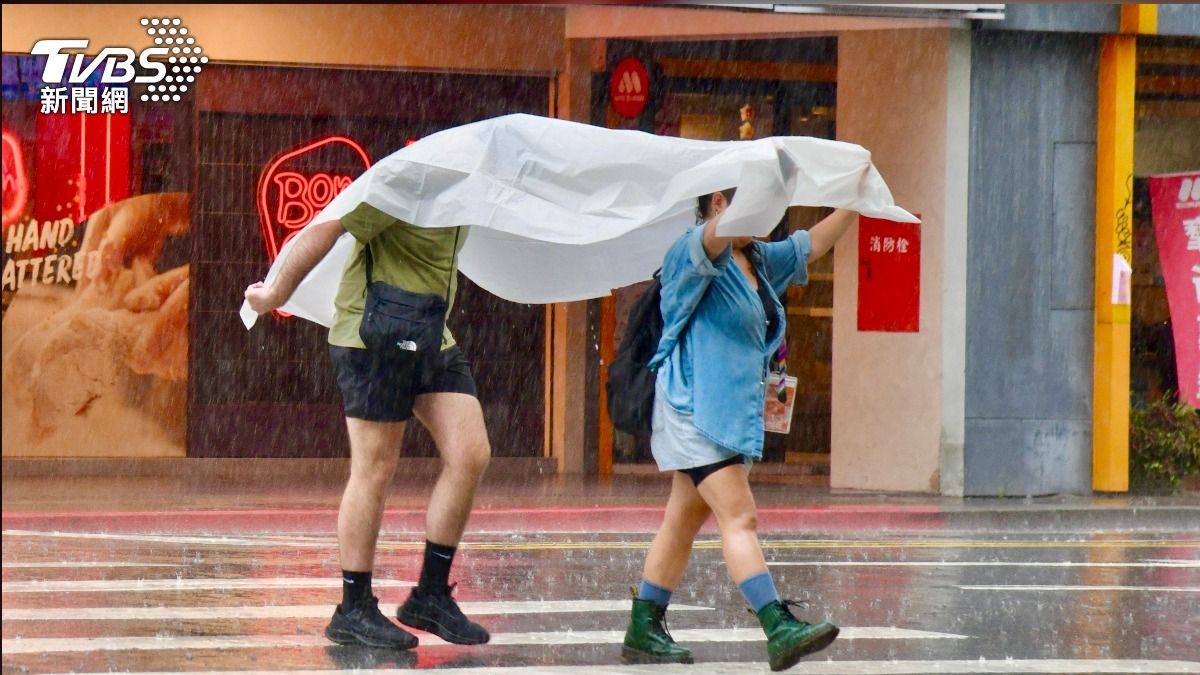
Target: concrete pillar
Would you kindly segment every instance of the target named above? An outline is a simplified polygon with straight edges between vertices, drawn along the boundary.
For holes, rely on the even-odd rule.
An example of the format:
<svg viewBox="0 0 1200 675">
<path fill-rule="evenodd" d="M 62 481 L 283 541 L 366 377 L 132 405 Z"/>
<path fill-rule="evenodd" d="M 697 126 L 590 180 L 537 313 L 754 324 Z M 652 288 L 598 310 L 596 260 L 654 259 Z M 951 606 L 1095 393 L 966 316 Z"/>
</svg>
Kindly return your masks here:
<svg viewBox="0 0 1200 675">
<path fill-rule="evenodd" d="M 837 139 L 864 145 L 891 188 L 897 203 L 922 216 L 919 333 L 859 332 L 857 328 L 858 234 L 852 230 L 835 248 L 831 486 L 843 488 L 961 494 L 963 480 L 968 152 L 969 146 L 970 32 L 950 29 L 917 29 L 842 33 L 839 38 L 837 110 Z"/>
</svg>

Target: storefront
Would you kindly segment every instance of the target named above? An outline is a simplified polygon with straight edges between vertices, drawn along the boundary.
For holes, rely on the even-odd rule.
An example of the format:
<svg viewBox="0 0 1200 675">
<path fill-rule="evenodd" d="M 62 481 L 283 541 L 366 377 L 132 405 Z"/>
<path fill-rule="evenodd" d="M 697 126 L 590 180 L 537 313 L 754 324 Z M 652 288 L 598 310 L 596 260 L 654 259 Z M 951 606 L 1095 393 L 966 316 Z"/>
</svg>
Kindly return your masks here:
<svg viewBox="0 0 1200 675">
<path fill-rule="evenodd" d="M 633 128 L 664 135 L 703 140 L 744 140 L 779 135 L 800 135 L 834 139 L 836 132 L 837 40 L 832 37 L 722 41 L 667 42 L 612 40 L 606 44 L 606 70 L 593 76 L 593 123 L 613 128 Z M 825 257 L 812 267 L 808 286 L 792 288 L 783 300 L 788 314 L 787 370 L 796 381 L 789 433 L 767 433 L 763 462 L 790 472 L 828 473 L 830 448 L 833 272 L 831 258 Z M 601 362 L 610 357 L 623 335 L 629 308 L 645 285 L 615 290 L 613 297 L 599 301 L 597 337 Z M 615 431 L 608 435 L 606 418 L 599 421 L 600 456 L 609 452 L 618 470 L 632 470 L 650 463 L 648 440 Z M 771 235 L 780 239 L 798 228 L 811 226 L 825 211 L 795 207 Z M 628 106 L 618 103 L 628 73 L 640 80 L 648 95 L 640 105 Z"/>
<path fill-rule="evenodd" d="M 57 108 L 44 92 L 47 57 L 26 52 L 4 54 L 4 233 L 6 238 L 4 296 L 4 455 L 9 456 L 337 457 L 349 454 L 339 399 L 327 354 L 323 326 L 277 314 L 248 333 L 235 315 L 245 285 L 261 277 L 285 241 L 376 159 L 438 130 L 507 113 L 545 114 L 553 80 L 539 62 L 498 63 L 487 72 L 468 64 L 438 72 L 331 64 L 264 65 L 220 59 L 222 40 L 212 34 L 215 7 L 194 7 L 146 24 L 137 48 L 159 34 L 188 51 L 171 60 L 171 79 L 159 85 L 163 100 L 141 100 L 156 91 L 154 84 L 105 85 L 103 66 L 69 88 Z M 545 309 L 501 301 L 463 279 L 451 323 L 458 341 L 471 355 L 496 456 L 541 457 L 544 453 Z M 411 425 L 407 456 L 434 456 L 433 444 L 420 425 Z M 440 16 L 423 17 L 448 31 L 462 29 Z M 70 100 L 72 90 L 91 95 L 94 104 Z M 136 28 L 141 22 L 133 10 L 119 13 Z M 520 12 L 535 24 L 546 12 Z M 474 20 L 495 19 L 484 10 Z M 109 40 L 101 29 L 92 41 Z"/>
<path fill-rule="evenodd" d="M 1166 275 L 1160 262 L 1150 195 L 1151 177 L 1200 169 L 1200 64 L 1200 41 L 1169 37 L 1143 37 L 1138 43 L 1138 72 L 1133 193 L 1133 243 L 1135 267 L 1132 277 L 1131 358 L 1131 390 L 1136 400 L 1146 402 L 1159 400 L 1168 393 L 1179 389 L 1174 330 L 1166 289 Z"/>
<path fill-rule="evenodd" d="M 4 456 L 342 457 L 347 451 L 323 328 L 279 315 L 246 333 L 236 316 L 242 288 L 262 275 L 282 242 L 367 165 L 408 142 L 449 126 L 515 111 L 689 138 L 730 140 L 799 133 L 863 144 L 899 203 L 924 219 L 915 239 L 859 231 L 811 269 L 811 284 L 788 294 L 788 372 L 797 378 L 790 434 L 769 437 L 764 470 L 826 471 L 832 487 L 972 494 L 1121 491 L 1122 419 L 1128 415 L 1129 352 L 1108 348 L 1120 342 L 1122 312 L 1094 291 L 1110 279 L 1113 243 L 1134 201 L 1121 202 L 1119 167 L 1132 164 L 1135 146 L 1196 157 L 1193 8 L 1151 6 L 1027 7 L 994 5 L 791 7 L 453 6 L 162 6 L 160 17 L 183 20 L 153 25 L 138 6 L 4 6 L 5 296 Z M 604 368 L 623 332 L 622 320 L 638 288 L 618 289 L 611 298 L 549 306 L 521 306 L 485 294 L 464 280 L 452 326 L 472 357 L 495 455 L 551 458 L 561 472 L 604 475 L 649 467 L 644 442 L 614 434 L 603 410 Z M 34 42 L 87 34 L 94 56 L 107 46 L 137 55 L 157 38 L 202 51 L 183 53 L 170 72 L 177 81 L 115 86 L 85 61 L 61 99 L 46 98 Z M 76 104 L 71 92 L 94 84 L 95 108 L 43 114 L 47 104 Z M 821 209 L 792 209 L 775 236 L 810 225 Z M 1155 279 L 1133 254 L 1135 298 Z M 414 430 L 409 455 L 430 456 L 432 446 Z M 117 89 L 128 89 L 126 107 L 115 112 Z M 1135 78 L 1105 80 L 1109 67 Z M 880 283 L 884 266 L 902 282 Z M 872 254 L 917 254 L 872 262 Z"/>
<path fill-rule="evenodd" d="M 149 453 L 196 456 L 342 456 L 346 450 L 338 395 L 325 351 L 321 326 L 280 316 L 248 334 L 233 314 L 244 285 L 261 276 L 283 242 L 377 158 L 439 129 L 510 112 L 544 113 L 547 78 L 210 65 L 204 69 L 187 100 L 162 106 L 133 106 L 130 114 L 38 114 L 44 57 L 5 56 L 25 78 L 22 99 L 5 105 L 6 143 L 36 159 L 27 177 L 28 205 L 16 211 L 5 235 L 23 245 L 11 247 L 14 275 L 5 290 L 14 321 L 29 310 L 34 288 L 58 295 L 68 288 L 73 256 L 76 272 L 82 275 L 79 246 L 113 208 L 115 217 L 147 199 L 180 201 L 185 223 L 165 239 L 158 258 L 130 259 L 122 270 L 137 275 L 138 284 L 155 284 L 165 274 L 187 289 L 186 319 L 176 322 L 184 332 L 167 338 L 183 360 L 153 374 L 112 368 L 105 383 L 75 394 L 119 427 L 139 421 L 160 423 L 170 443 L 139 445 Z M 496 300 L 468 282 L 463 285 L 454 323 L 461 344 L 480 357 L 475 365 L 498 454 L 541 455 L 542 387 L 519 386 L 542 378 L 542 310 Z M 13 441 L 31 454 L 120 453 L 129 439 L 101 441 L 89 410 L 58 410 L 81 424 L 75 433 L 56 432 Z M 36 363 L 74 359 L 84 362 L 112 361 L 116 355 L 97 351 L 96 345 L 114 343 L 110 337 L 93 337 L 62 351 L 30 353 Z M 172 388 L 168 407 L 156 408 L 117 391 L 137 386 L 129 378 L 157 378 L 144 386 Z M 85 314 L 103 306 L 116 312 L 125 284 L 115 284 L 104 301 L 78 309 Z M 48 396 L 34 390 L 31 402 L 43 426 L 59 429 L 65 421 L 47 418 L 36 402 Z M 418 436 L 411 452 L 419 456 L 433 453 L 429 440 Z M 7 427 L 16 433 L 22 413 L 14 402 Z M 134 264 L 153 266 L 154 278 L 143 279 Z M 149 358 L 135 350 L 152 347 L 148 341 L 123 358 Z M 68 380 L 79 384 L 90 377 L 81 371 Z M 60 390 L 68 384 L 51 379 L 42 383 Z M 304 420 L 304 433 L 296 433 L 296 420 Z M 10 336 L 15 348 L 28 349 Z"/>
</svg>

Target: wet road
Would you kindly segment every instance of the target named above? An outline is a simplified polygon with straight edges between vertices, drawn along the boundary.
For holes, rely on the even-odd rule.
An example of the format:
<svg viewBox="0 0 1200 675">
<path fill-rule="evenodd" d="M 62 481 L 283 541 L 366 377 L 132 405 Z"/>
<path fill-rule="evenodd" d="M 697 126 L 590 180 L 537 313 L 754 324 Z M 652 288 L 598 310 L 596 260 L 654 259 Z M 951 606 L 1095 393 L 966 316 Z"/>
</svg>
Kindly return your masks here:
<svg viewBox="0 0 1200 675">
<path fill-rule="evenodd" d="M 627 477 L 602 485 L 558 483 L 551 487 L 486 486 L 453 573 L 461 605 L 494 633 L 491 645 L 456 647 L 420 632 L 421 646 L 409 653 L 330 646 L 321 634 L 341 593 L 333 528 L 335 482 L 248 500 L 243 490 L 206 491 L 202 509 L 193 496 L 155 482 L 139 498 L 98 480 L 67 486 L 6 478 L 3 523 L 3 672 L 279 672 L 439 667 L 465 673 L 767 673 L 762 634 L 725 571 L 714 527 L 706 526 L 668 616 L 674 638 L 694 649 L 696 666 L 622 666 L 619 657 L 631 585 L 636 582 L 668 488 L 665 480 Z M 954 500 L 842 495 L 782 482 L 756 483 L 766 555 L 781 593 L 809 603 L 801 618 L 833 620 L 844 628 L 835 644 L 789 671 L 799 673 L 1200 673 L 1200 503 L 1183 500 L 1162 504 L 1096 500 Z M 419 486 L 402 487 L 386 517 L 375 576 L 383 610 L 391 614 L 418 577 L 422 542 Z"/>
</svg>

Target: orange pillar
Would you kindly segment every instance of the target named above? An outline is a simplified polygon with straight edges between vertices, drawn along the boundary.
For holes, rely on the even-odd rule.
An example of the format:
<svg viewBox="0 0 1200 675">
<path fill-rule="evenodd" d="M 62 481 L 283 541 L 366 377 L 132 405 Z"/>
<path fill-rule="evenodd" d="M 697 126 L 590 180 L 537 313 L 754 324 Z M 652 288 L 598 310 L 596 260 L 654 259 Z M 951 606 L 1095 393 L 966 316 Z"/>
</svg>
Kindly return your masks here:
<svg viewBox="0 0 1200 675">
<path fill-rule="evenodd" d="M 1113 277 L 1117 255 L 1132 268 L 1132 197 L 1135 112 L 1137 32 L 1155 32 L 1157 20 L 1156 5 L 1123 5 L 1121 9 L 1121 33 L 1102 37 L 1098 92 L 1095 314 L 1093 408 L 1093 490 L 1108 492 L 1127 492 L 1129 480 L 1130 313 L 1128 300 L 1113 298 Z"/>
</svg>

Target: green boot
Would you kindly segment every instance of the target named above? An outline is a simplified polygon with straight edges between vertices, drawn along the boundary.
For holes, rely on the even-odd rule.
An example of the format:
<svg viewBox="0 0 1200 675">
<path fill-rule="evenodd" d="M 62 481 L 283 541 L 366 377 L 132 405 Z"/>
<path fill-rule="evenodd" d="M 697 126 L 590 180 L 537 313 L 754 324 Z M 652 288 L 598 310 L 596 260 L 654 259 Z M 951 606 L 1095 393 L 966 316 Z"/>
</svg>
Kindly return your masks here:
<svg viewBox="0 0 1200 675">
<path fill-rule="evenodd" d="M 690 650 L 676 643 L 667 631 L 664 622 L 666 608 L 649 600 L 635 599 L 633 601 L 631 619 L 625 635 L 622 656 L 626 663 L 679 663 L 692 664 L 693 660 Z"/>
<path fill-rule="evenodd" d="M 795 665 L 804 656 L 818 651 L 830 645 L 839 633 L 839 629 L 830 622 L 823 622 L 814 625 L 797 620 L 788 608 L 788 604 L 799 604 L 788 601 L 777 600 L 765 606 L 756 614 L 768 639 L 769 664 L 772 671 L 785 670 Z"/>
</svg>

